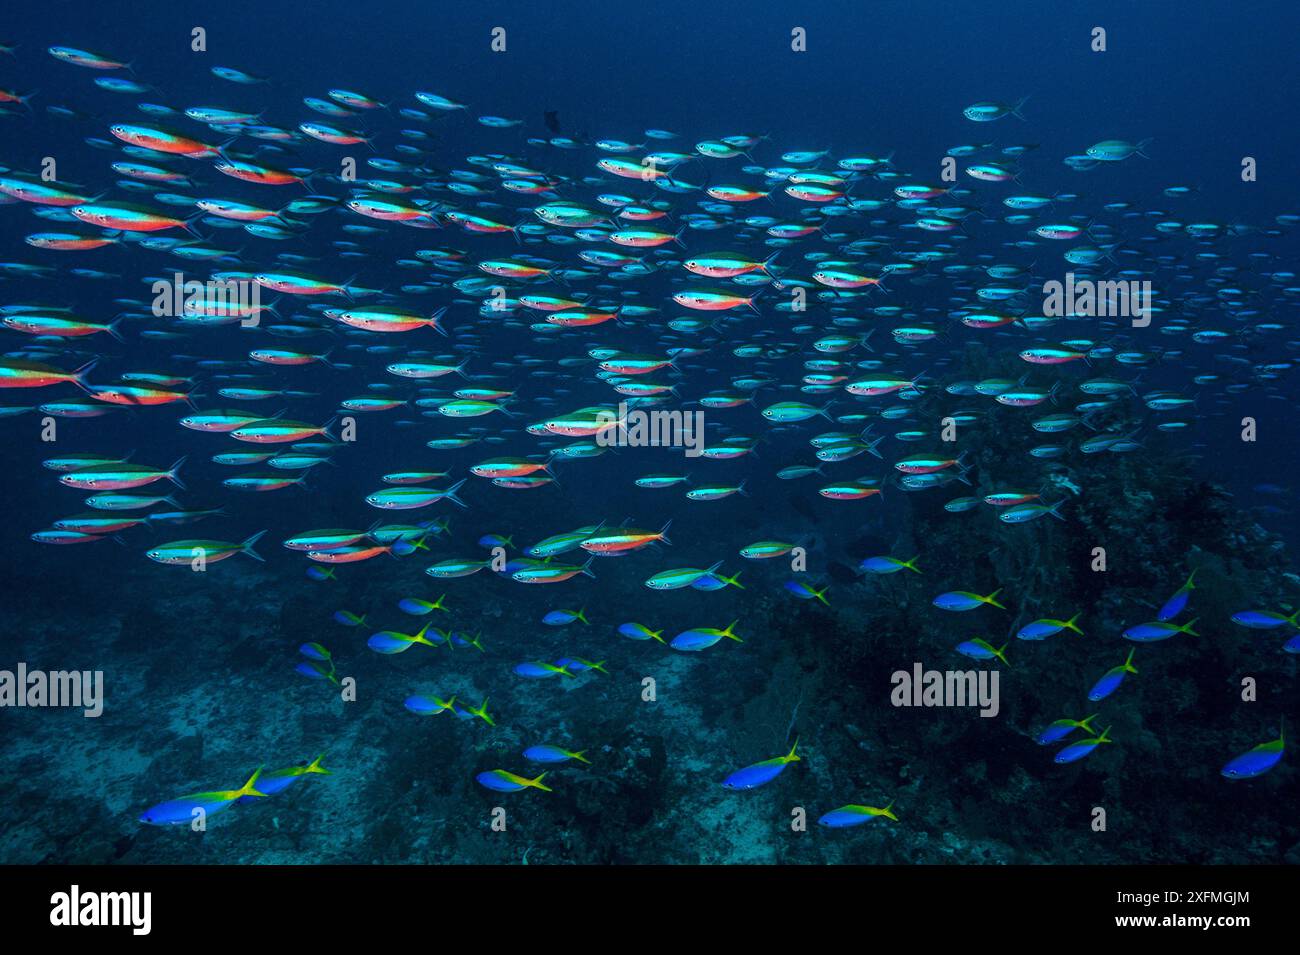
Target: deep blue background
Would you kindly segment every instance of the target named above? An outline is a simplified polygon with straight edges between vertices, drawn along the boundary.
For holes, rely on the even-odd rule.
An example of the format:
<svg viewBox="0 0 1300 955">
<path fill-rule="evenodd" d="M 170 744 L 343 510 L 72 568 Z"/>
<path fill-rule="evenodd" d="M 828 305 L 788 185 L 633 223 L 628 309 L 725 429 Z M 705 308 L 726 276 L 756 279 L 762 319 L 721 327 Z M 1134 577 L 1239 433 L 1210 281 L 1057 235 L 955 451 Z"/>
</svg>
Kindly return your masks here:
<svg viewBox="0 0 1300 955">
<path fill-rule="evenodd" d="M 1107 138 L 1153 138 L 1150 185 L 1199 184 L 1207 193 L 1204 215 L 1225 220 L 1270 216 L 1296 201 L 1294 174 L 1300 134 L 1291 118 L 1300 71 L 1294 45 L 1300 14 L 1293 3 L 1092 2 L 1085 4 L 1006 0 L 995 5 L 867 0 L 800 4 L 659 2 L 651 4 L 369 2 L 278 3 L 56 2 L 8 15 L 3 34 L 22 45 L 20 64 L 54 43 L 85 47 L 137 61 L 141 79 L 158 84 L 174 104 L 214 95 L 207 65 L 229 65 L 277 78 L 276 90 L 219 84 L 231 108 L 256 107 L 344 86 L 407 104 L 414 89 L 431 89 L 470 105 L 473 111 L 526 119 L 538 133 L 543 108 L 557 109 L 570 128 L 635 141 L 649 125 L 672 129 L 692 140 L 740 132 L 771 133 L 782 148 L 898 151 L 899 164 L 922 171 L 956 142 L 976 142 L 986 135 L 1040 143 L 1043 156 L 1060 157 Z M 1011 118 L 984 128 L 963 119 L 961 108 L 980 99 L 1011 102 L 1029 94 L 1029 123 L 1017 130 Z M 1243 154 L 1259 159 L 1261 182 L 1242 185 L 1238 172 Z M 189 30 L 196 25 L 208 30 L 208 54 L 190 53 Z M 1091 53 L 1089 33 L 1095 25 L 1108 30 L 1108 52 Z M 507 29 L 508 52 L 490 52 L 490 30 L 497 25 Z M 790 29 L 807 29 L 808 52 L 790 52 Z M 90 90 L 83 99 L 113 103 L 114 95 Z"/>
</svg>

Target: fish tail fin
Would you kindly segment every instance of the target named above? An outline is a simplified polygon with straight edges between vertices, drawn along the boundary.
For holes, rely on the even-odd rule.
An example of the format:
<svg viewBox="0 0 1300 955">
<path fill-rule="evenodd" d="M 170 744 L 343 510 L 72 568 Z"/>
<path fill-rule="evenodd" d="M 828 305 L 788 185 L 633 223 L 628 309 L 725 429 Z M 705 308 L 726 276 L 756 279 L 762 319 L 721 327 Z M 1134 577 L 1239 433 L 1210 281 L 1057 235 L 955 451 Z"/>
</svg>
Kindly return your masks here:
<svg viewBox="0 0 1300 955">
<path fill-rule="evenodd" d="M 1077 625 L 1078 618 L 1081 616 L 1081 611 L 1072 616 L 1065 624 L 1065 628 L 1072 630 L 1080 635 L 1084 635 L 1082 631 Z"/>
<path fill-rule="evenodd" d="M 178 471 L 187 459 L 187 456 L 182 456 L 167 471 L 165 476 L 174 484 L 182 490 L 186 490 L 186 485 L 178 478 Z"/>
<path fill-rule="evenodd" d="M 1062 521 L 1068 521 L 1060 514 L 1059 509 L 1067 500 L 1063 498 L 1052 505 L 1049 506 L 1048 513 L 1052 516 Z"/>
<path fill-rule="evenodd" d="M 331 774 L 331 771 L 321 765 L 321 762 L 326 754 L 322 753 L 315 758 L 306 768 L 305 773 L 326 774 Z"/>
<path fill-rule="evenodd" d="M 338 287 L 339 292 L 350 302 L 355 302 L 355 296 L 352 286 L 358 277 L 358 274 L 354 274 Z"/>
<path fill-rule="evenodd" d="M 444 336 L 448 336 L 449 334 L 441 322 L 441 318 L 448 310 L 448 306 L 443 306 L 435 311 L 429 318 L 428 324 L 438 332 Z"/>
<path fill-rule="evenodd" d="M 892 800 L 881 810 L 880 814 L 895 821 L 899 820 L 892 810 L 893 802 Z"/>
<path fill-rule="evenodd" d="M 778 277 L 772 270 L 776 263 L 776 260 L 780 254 L 779 249 L 763 261 L 760 266 L 759 270 L 774 280 Z"/>
<path fill-rule="evenodd" d="M 659 631 L 649 631 L 651 638 L 661 643 L 666 643 L 662 638 L 663 629 Z"/>
<path fill-rule="evenodd" d="M 255 544 L 269 531 L 263 530 L 256 533 L 245 540 L 239 546 L 239 552 L 247 555 L 261 562 L 265 562 L 263 558 L 253 549 Z"/>
<path fill-rule="evenodd" d="M 1095 732 L 1091 725 L 1091 721 L 1095 719 L 1099 714 L 1092 714 L 1077 722 L 1078 728 L 1084 729 L 1091 734 Z"/>
<path fill-rule="evenodd" d="M 265 797 L 266 794 L 261 792 L 256 789 L 256 784 L 262 773 L 263 766 L 257 769 L 243 786 L 239 789 L 237 799 L 246 796 L 261 797 Z"/>
<path fill-rule="evenodd" d="M 1011 111 L 1012 115 L 1025 122 L 1025 118 L 1020 111 L 1030 98 L 1030 95 L 1026 95 L 1020 99 Z"/>
<path fill-rule="evenodd" d="M 922 571 L 916 566 L 916 562 L 919 558 L 919 554 L 903 564 L 904 567 L 913 571 L 922 575 Z"/>
<path fill-rule="evenodd" d="M 1192 636 L 1201 636 L 1193 629 L 1199 618 L 1195 618 L 1178 629 L 1182 632 Z"/>
<path fill-rule="evenodd" d="M 89 389 L 88 384 L 85 379 L 98 363 L 99 359 L 94 358 L 75 369 L 72 375 L 72 382 L 79 388 L 89 394 L 93 394 Z"/>
<path fill-rule="evenodd" d="M 800 738 L 796 737 L 795 741 L 785 759 L 786 762 L 800 761 L 801 758 L 796 754 L 797 746 Z"/>
<path fill-rule="evenodd" d="M 672 519 L 669 519 L 663 526 L 658 536 L 659 541 L 667 544 L 671 544 L 671 541 L 667 538 L 666 534 L 672 523 Z"/>
<path fill-rule="evenodd" d="M 229 161 L 232 159 L 226 151 L 231 146 L 238 141 L 241 135 L 237 133 L 221 143 L 207 148 L 224 160 Z"/>
<path fill-rule="evenodd" d="M 449 489 L 444 496 L 461 506 L 468 508 L 468 505 L 455 493 L 465 484 L 467 479 L 462 479 Z"/>
<path fill-rule="evenodd" d="M 585 575 L 594 579 L 595 579 L 595 574 L 589 569 L 594 561 L 595 557 L 589 557 L 582 567 L 581 572 Z"/>
<path fill-rule="evenodd" d="M 829 601 L 825 596 L 826 591 L 829 589 L 829 585 L 825 585 L 820 591 L 817 590 L 813 590 L 813 595 L 824 605 L 829 606 Z"/>
<path fill-rule="evenodd" d="M 548 792 L 554 791 L 551 788 L 543 784 L 542 781 L 547 774 L 547 772 L 542 772 L 539 776 L 531 780 L 526 780 L 526 785 L 530 787 L 539 789 Z"/>
<path fill-rule="evenodd" d="M 585 750 L 583 751 L 578 751 L 568 754 L 573 758 L 585 763 L 589 764 L 592 762 L 585 757 Z"/>
<path fill-rule="evenodd" d="M 1002 588 L 999 588 L 982 600 L 982 602 L 993 606 L 999 609 L 1006 609 L 1005 606 L 996 600 L 997 595 L 1002 592 Z"/>
<path fill-rule="evenodd" d="M 741 638 L 734 634 L 732 630 L 740 621 L 737 619 L 729 623 L 722 633 L 722 635 L 737 642 L 744 642 Z"/>
</svg>

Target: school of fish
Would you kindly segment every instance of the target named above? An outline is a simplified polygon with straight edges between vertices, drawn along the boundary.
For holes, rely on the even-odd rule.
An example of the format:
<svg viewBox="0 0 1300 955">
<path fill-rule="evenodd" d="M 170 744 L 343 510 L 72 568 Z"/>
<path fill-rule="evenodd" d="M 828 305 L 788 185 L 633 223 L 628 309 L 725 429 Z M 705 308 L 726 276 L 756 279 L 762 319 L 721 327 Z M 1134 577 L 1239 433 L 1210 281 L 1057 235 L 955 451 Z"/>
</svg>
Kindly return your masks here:
<svg viewBox="0 0 1300 955">
<path fill-rule="evenodd" d="M 943 495 L 953 521 L 996 517 L 1010 543 L 1063 521 L 1089 490 L 1068 480 L 1077 456 L 1141 453 L 1153 434 L 1177 440 L 1211 404 L 1253 391 L 1277 399 L 1299 344 L 1285 318 L 1300 304 L 1297 276 L 1259 244 L 1295 232 L 1300 213 L 1253 225 L 1199 219 L 1193 187 L 1171 184 L 1161 208 L 1124 201 L 1121 164 L 1146 162 L 1151 143 L 1108 139 L 1050 159 L 1019 139 L 1034 124 L 1027 103 L 976 102 L 950 120 L 954 129 L 1007 134 L 1002 142 L 953 142 L 949 175 L 909 171 L 891 152 L 782 149 L 772 137 L 719 128 L 703 140 L 655 128 L 626 139 L 569 137 L 550 114 L 547 133 L 431 90 L 306 89 L 296 116 L 258 107 L 269 78 L 222 65 L 212 69 L 208 99 L 172 103 L 143 60 L 55 45 L 45 54 L 0 47 L 0 124 L 37 138 L 46 124 L 71 124 L 98 160 L 94 182 L 67 182 L 0 154 L 0 217 L 32 247 L 26 260 L 0 262 L 0 316 L 8 341 L 0 366 L 6 427 L 128 414 L 130 427 L 198 433 L 209 459 L 137 460 L 128 446 L 47 455 L 49 495 L 67 504 L 67 516 L 27 531 L 35 543 L 116 550 L 175 574 L 258 553 L 264 534 L 323 589 L 344 574 L 407 574 L 411 595 L 395 607 L 337 608 L 331 622 L 378 654 L 498 654 L 501 705 L 517 680 L 594 680 L 629 661 L 630 640 L 666 653 L 741 653 L 757 635 L 708 611 L 709 591 L 765 593 L 825 608 L 834 599 L 813 539 L 743 540 L 708 507 L 774 478 L 802 491 L 826 522 L 865 521 L 864 509 L 905 507 L 907 494 Z M 605 513 L 591 492 L 589 524 L 553 527 L 546 503 L 649 416 L 692 410 L 707 423 L 693 454 L 660 447 L 664 470 L 625 475 L 645 498 L 640 518 Z M 605 632 L 601 657 L 511 661 L 500 644 L 455 625 L 456 606 L 492 598 L 482 579 L 494 575 L 512 583 L 556 585 L 556 606 L 538 625 Z M 1113 741 L 1100 714 L 1161 640 L 1197 640 L 1194 568 L 1184 585 L 1123 637 L 1137 646 L 1037 738 L 1064 765 Z M 241 515 L 249 493 L 313 494 L 335 465 L 364 470 L 366 441 L 404 448 L 406 469 L 368 475 L 374 490 L 312 527 L 254 527 Z M 594 740 L 542 739 L 476 781 L 492 792 L 551 791 L 571 772 L 601 772 Z M 141 813 L 142 823 L 165 826 L 273 796 L 305 776 L 330 773 L 315 761 L 249 777 L 244 786 L 169 799 Z M 1081 310 L 1046 315 L 1043 285 L 1071 273 L 1074 284 L 1150 282 L 1149 326 Z M 989 418 L 1041 441 L 998 482 L 969 464 L 962 429 Z M 954 580 L 932 587 L 935 626 L 951 613 L 1002 614 L 988 629 L 1006 629 L 1016 581 L 985 595 Z M 689 500 L 716 559 L 709 567 L 676 567 L 665 496 Z M 896 817 L 890 793 L 846 793 L 822 807 L 819 823 L 831 829 Z M 1300 608 L 1264 607 L 1239 611 L 1231 624 L 1287 637 L 1278 649 L 1300 654 Z M 1284 731 L 1260 727 L 1262 741 L 1222 765 L 1227 779 L 1258 778 L 1284 757 Z M 497 725 L 487 702 L 416 694 L 403 700 L 409 713 Z M 799 761 L 797 738 L 787 751 L 717 776 L 729 791 L 766 786 Z M 970 381 L 959 373 L 961 350 L 976 344 L 1024 363 L 1022 376 Z M 1073 607 L 1014 629 L 1021 642 L 1079 638 L 1087 630 Z M 860 555 L 863 578 L 924 579 L 924 554 Z M 702 592 L 698 620 L 673 624 L 655 611 L 656 592 L 688 588 Z M 529 528 L 496 527 L 495 496 L 532 493 L 540 505 Z M 325 641 L 301 646 L 300 675 L 336 685 L 342 673 Z M 644 577 L 642 605 L 603 604 L 597 582 L 607 574 Z M 992 667 L 1015 662 L 990 636 L 958 643 L 953 652 Z M 93 115 L 26 88 L 102 90 Z M 327 374 L 328 394 L 301 385 L 304 366 Z M 453 156 L 443 141 L 473 139 L 484 152 Z M 69 308 L 64 290 L 75 285 L 96 309 Z M 529 344 L 510 355 L 491 344 L 499 333 Z M 166 532 L 200 522 L 211 536 Z"/>
</svg>

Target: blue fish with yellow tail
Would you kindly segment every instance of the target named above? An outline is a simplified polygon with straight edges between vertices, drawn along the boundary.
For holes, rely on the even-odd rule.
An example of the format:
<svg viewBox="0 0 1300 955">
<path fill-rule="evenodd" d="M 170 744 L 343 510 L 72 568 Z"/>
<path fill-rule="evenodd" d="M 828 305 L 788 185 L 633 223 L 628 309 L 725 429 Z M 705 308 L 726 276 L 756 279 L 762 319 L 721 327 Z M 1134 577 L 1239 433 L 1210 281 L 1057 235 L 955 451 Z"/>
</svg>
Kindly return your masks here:
<svg viewBox="0 0 1300 955">
<path fill-rule="evenodd" d="M 892 810 L 892 800 L 886 807 L 880 808 L 862 805 L 849 804 L 828 812 L 818 819 L 818 824 L 831 828 L 842 828 L 858 826 L 878 817 L 883 817 L 896 821 L 897 817 Z"/>
<path fill-rule="evenodd" d="M 321 754 L 306 766 L 294 765 L 263 774 L 259 779 L 257 785 L 259 793 L 247 795 L 240 798 L 240 803 L 254 801 L 261 796 L 269 797 L 285 790 L 302 778 L 311 774 L 331 774 L 331 771 L 321 765 L 325 754 Z"/>
<path fill-rule="evenodd" d="M 1193 570 L 1186 582 L 1177 592 L 1168 599 L 1157 614 L 1157 620 L 1163 622 L 1171 621 L 1184 610 L 1189 600 L 1190 594 L 1194 587 L 1194 579 L 1198 570 Z"/>
<path fill-rule="evenodd" d="M 1200 636 L 1193 628 L 1198 619 L 1194 619 L 1184 625 L 1177 625 L 1170 622 L 1157 621 L 1136 625 L 1125 630 L 1122 635 L 1125 639 L 1143 643 L 1161 641 L 1169 638 L 1177 634 L 1183 633 L 1193 636 Z"/>
<path fill-rule="evenodd" d="M 204 816 L 210 816 L 226 809 L 244 797 L 261 797 L 267 795 L 255 787 L 263 771 L 260 766 L 244 785 L 237 790 L 216 791 L 191 794 L 158 804 L 145 810 L 139 818 L 142 823 L 153 825 L 168 825 L 189 824 L 196 818 L 195 813 L 201 810 Z"/>
<path fill-rule="evenodd" d="M 1099 745 L 1114 742 L 1108 736 L 1109 726 L 1097 736 L 1085 739 L 1069 744 L 1056 755 L 1055 762 L 1059 764 L 1067 764 L 1083 759 L 1092 753 Z"/>
<path fill-rule="evenodd" d="M 1245 779 L 1258 777 L 1272 769 L 1279 763 L 1285 751 L 1284 726 L 1278 739 L 1257 745 L 1249 751 L 1233 759 L 1223 767 L 1220 774 L 1229 779 Z"/>
<path fill-rule="evenodd" d="M 529 788 L 534 788 L 548 792 L 553 791 L 541 782 L 548 773 L 543 772 L 537 778 L 531 779 L 500 769 L 480 773 L 476 778 L 479 784 L 490 790 L 501 792 L 517 792 Z"/>
<path fill-rule="evenodd" d="M 1006 610 L 1005 606 L 998 602 L 996 598 L 1001 592 L 1001 588 L 986 596 L 981 596 L 971 592 L 957 591 L 944 593 L 934 598 L 933 605 L 941 609 L 956 612 L 968 611 L 984 605 L 987 605 Z"/>
<path fill-rule="evenodd" d="M 527 748 L 523 753 L 524 758 L 534 762 L 549 763 L 561 763 L 575 760 L 587 764 L 591 762 L 585 755 L 585 751 L 569 751 L 557 746 L 546 744 L 540 744 Z"/>
<path fill-rule="evenodd" d="M 1126 674 L 1131 673 L 1137 674 L 1137 668 L 1132 665 L 1132 661 L 1135 650 L 1131 649 L 1125 663 L 1110 670 L 1093 686 L 1088 695 L 1089 700 L 1095 702 L 1107 697 L 1119 688 Z"/>
<path fill-rule="evenodd" d="M 1091 734 L 1096 733 L 1090 722 L 1099 714 L 1093 714 L 1081 720 L 1075 720 L 1068 718 L 1058 719 L 1047 726 L 1038 736 L 1036 742 L 1041 745 L 1049 745 L 1063 739 L 1076 729 L 1082 729 Z"/>
<path fill-rule="evenodd" d="M 798 742 L 798 737 L 788 754 L 763 761 L 733 772 L 722 783 L 722 787 L 734 790 L 748 790 L 767 784 L 779 776 L 790 763 L 800 761 L 800 757 L 796 753 Z"/>
</svg>

